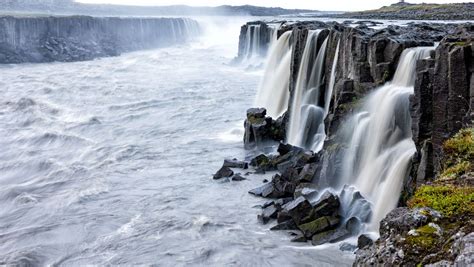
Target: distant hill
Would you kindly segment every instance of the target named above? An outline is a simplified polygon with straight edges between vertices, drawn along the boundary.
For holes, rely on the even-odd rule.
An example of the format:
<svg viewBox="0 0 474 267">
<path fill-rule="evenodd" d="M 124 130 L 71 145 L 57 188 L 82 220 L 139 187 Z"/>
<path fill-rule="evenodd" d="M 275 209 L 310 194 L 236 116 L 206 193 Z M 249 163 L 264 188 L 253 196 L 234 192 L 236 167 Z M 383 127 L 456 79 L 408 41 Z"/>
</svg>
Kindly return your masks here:
<svg viewBox="0 0 474 267">
<path fill-rule="evenodd" d="M 195 7 L 183 5 L 161 6 L 135 6 L 95 4 L 86 4 L 76 3 L 71 0 L 0 0 L 5 2 L 0 5 L 0 12 L 9 12 L 59 14 L 96 15 L 119 16 L 154 16 L 165 15 L 169 16 L 190 15 L 235 15 L 266 16 L 296 15 L 304 13 L 322 13 L 314 10 L 272 8 L 247 5 L 241 6 L 231 6 L 227 5 L 215 7 Z"/>
<path fill-rule="evenodd" d="M 379 9 L 357 12 L 350 12 L 334 15 L 331 17 L 362 19 L 378 19 L 423 20 L 474 20 L 474 3 L 464 3 L 442 4 L 412 4 L 404 2 L 406 3 L 399 3 L 389 6 L 385 6 Z"/>
</svg>

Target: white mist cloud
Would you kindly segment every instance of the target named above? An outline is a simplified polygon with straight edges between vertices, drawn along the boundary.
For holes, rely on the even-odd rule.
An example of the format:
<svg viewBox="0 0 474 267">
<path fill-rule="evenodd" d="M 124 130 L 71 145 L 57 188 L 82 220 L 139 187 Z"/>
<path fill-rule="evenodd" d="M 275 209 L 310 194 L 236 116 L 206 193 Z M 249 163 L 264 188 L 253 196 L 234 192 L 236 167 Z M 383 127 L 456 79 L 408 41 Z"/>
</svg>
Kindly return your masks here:
<svg viewBox="0 0 474 267">
<path fill-rule="evenodd" d="M 365 0 L 361 1 L 351 0 L 339 0 L 335 1 L 319 0 L 261 0 L 257 1 L 241 0 L 76 0 L 77 2 L 88 3 L 104 3 L 115 4 L 138 5 L 178 5 L 207 6 L 230 5 L 245 5 L 245 4 L 261 6 L 274 7 L 295 8 L 321 10 L 340 11 L 361 10 L 374 9 L 385 5 L 389 5 L 399 1 L 397 0 Z M 420 3 L 424 2 L 435 3 L 460 2 L 471 2 L 469 1 L 456 1 L 434 0 L 430 0 L 412 1 L 408 0 L 407 2 L 414 3 Z"/>
</svg>

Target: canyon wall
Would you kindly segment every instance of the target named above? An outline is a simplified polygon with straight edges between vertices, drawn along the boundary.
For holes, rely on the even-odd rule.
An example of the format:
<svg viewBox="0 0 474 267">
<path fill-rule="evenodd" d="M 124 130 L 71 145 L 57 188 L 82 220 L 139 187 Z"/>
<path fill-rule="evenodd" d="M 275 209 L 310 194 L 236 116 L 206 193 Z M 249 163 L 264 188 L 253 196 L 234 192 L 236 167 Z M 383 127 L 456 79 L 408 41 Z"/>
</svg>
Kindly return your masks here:
<svg viewBox="0 0 474 267">
<path fill-rule="evenodd" d="M 115 56 L 121 53 L 143 49 L 148 49 L 184 43 L 199 35 L 200 30 L 197 22 L 191 19 L 179 18 L 126 18 L 75 16 L 65 17 L 19 17 L 5 16 L 0 18 L 0 63 L 48 62 L 57 61 L 80 61 L 109 56 Z"/>
</svg>

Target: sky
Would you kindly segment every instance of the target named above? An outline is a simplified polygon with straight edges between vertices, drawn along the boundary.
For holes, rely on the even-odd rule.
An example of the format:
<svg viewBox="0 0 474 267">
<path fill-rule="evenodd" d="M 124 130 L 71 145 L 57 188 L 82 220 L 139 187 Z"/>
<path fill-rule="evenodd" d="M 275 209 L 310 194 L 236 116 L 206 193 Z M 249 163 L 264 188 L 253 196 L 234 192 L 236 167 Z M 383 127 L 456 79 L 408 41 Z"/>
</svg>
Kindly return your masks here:
<svg viewBox="0 0 474 267">
<path fill-rule="evenodd" d="M 375 9 L 385 5 L 389 5 L 399 1 L 397 0 L 257 0 L 259 1 L 251 0 L 76 0 L 77 2 L 88 3 L 128 4 L 129 5 L 180 5 L 180 4 L 196 6 L 207 6 L 230 5 L 243 5 L 247 4 L 259 6 L 307 9 L 330 11 L 345 11 L 360 10 Z M 409 0 L 406 2 L 415 3 L 420 3 L 424 2 L 435 3 L 460 2 L 469 2 L 473 0 L 463 1 L 429 0 L 423 0 L 419 1 L 415 0 Z"/>
</svg>

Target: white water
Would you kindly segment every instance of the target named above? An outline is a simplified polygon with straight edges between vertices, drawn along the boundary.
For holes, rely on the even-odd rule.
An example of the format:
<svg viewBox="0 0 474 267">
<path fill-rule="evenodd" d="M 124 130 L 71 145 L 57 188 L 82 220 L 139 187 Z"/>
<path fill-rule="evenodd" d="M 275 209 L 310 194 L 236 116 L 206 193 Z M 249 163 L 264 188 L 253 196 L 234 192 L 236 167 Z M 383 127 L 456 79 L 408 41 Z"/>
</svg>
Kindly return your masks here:
<svg viewBox="0 0 474 267">
<path fill-rule="evenodd" d="M 121 56 L 83 62 L 9 65 L 0 65 L 0 235 L 0 265 L 15 266 L 116 266 L 152 265 L 163 266 L 350 266 L 353 255 L 339 251 L 337 247 L 314 248 L 306 244 L 290 244 L 288 233 L 269 231 L 269 225 L 261 225 L 256 218 L 262 209 L 251 208 L 266 201 L 249 195 L 247 191 L 262 184 L 263 177 L 252 177 L 242 182 L 215 182 L 211 176 L 222 164 L 223 157 L 246 158 L 240 133 L 226 133 L 242 120 L 255 95 L 260 75 L 229 64 L 237 51 L 237 38 L 242 22 L 233 17 L 206 21 L 200 17 L 206 35 L 196 43 L 161 49 L 128 53 Z"/>
<path fill-rule="evenodd" d="M 291 108 L 290 113 L 290 120 L 287 138 L 288 143 L 309 149 L 316 152 L 321 150 L 323 146 L 325 138 L 324 119 L 325 116 L 324 103 L 320 103 L 319 99 L 322 92 L 321 87 L 323 83 L 324 75 L 324 64 L 328 39 L 326 38 L 318 51 L 318 38 L 320 31 L 317 30 L 309 32 L 302 58 L 300 66 Z"/>
<path fill-rule="evenodd" d="M 342 170 L 342 177 L 337 180 L 337 187 L 341 188 L 345 185 L 353 185 L 361 192 L 364 197 L 372 203 L 372 215 L 368 230 L 377 231 L 379 223 L 384 216 L 397 205 L 404 180 L 407 174 L 411 158 L 416 150 L 415 146 L 412 140 L 411 127 L 411 119 L 409 113 L 409 97 L 414 91 L 415 69 L 417 60 L 427 57 L 431 48 L 409 48 L 403 52 L 393 81 L 382 86 L 367 97 L 362 108 L 347 121 L 343 134 L 344 143 L 350 144 L 344 155 Z"/>
<path fill-rule="evenodd" d="M 336 51 L 334 59 L 332 66 L 330 80 L 328 88 L 329 91 L 325 93 L 325 104 L 324 102 L 325 108 L 325 117 L 328 115 L 332 96 L 333 96 L 334 88 L 336 83 L 336 79 L 337 71 L 336 73 L 338 59 L 339 57 L 340 40 L 339 39 L 336 49 Z"/>
<path fill-rule="evenodd" d="M 265 107 L 269 116 L 276 118 L 283 114 L 288 109 L 289 93 L 290 67 L 292 50 L 289 42 L 291 35 L 291 30 L 283 34 L 270 48 L 268 60 L 267 59 L 264 76 L 260 84 L 255 102 L 255 107 Z"/>
</svg>

